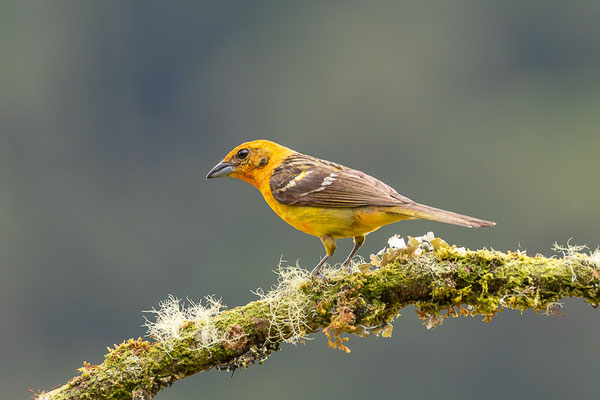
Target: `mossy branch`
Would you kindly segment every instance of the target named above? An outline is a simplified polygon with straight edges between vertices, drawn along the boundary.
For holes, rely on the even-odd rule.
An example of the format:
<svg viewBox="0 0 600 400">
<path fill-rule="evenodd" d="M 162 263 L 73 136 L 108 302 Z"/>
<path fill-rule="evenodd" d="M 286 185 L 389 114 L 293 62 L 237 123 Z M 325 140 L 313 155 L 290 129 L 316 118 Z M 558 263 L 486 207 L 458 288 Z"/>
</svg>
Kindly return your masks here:
<svg viewBox="0 0 600 400">
<path fill-rule="evenodd" d="M 473 251 L 448 246 L 441 240 L 428 235 L 420 238 L 410 238 L 408 246 L 397 238 L 389 240 L 391 247 L 378 256 L 371 256 L 371 263 L 355 265 L 353 275 L 329 268 L 325 272 L 330 282 L 311 280 L 307 272 L 297 267 L 280 268 L 279 284 L 267 293 L 258 292 L 260 299 L 243 306 L 223 310 L 217 301 L 210 299 L 207 307 L 196 303 L 182 309 L 178 299 L 171 298 L 162 304 L 155 321 L 148 323 L 149 330 L 156 341 L 129 340 L 109 350 L 101 365 L 84 364 L 79 370 L 81 374 L 57 389 L 35 395 L 39 400 L 80 399 L 148 399 L 180 379 L 215 367 L 229 371 L 244 367 L 257 361 L 261 363 L 284 342 L 295 342 L 314 332 L 323 331 L 328 337 L 330 346 L 349 352 L 344 332 L 363 336 L 374 334 L 391 335 L 391 322 L 402 308 L 412 304 L 416 306 L 418 315 L 430 329 L 450 316 L 482 315 L 485 322 L 489 321 L 499 312 L 507 308 L 558 313 L 557 301 L 565 297 L 579 297 L 597 308 L 600 301 L 600 253 L 581 254 L 582 248 L 556 248 L 563 253 L 561 258 L 530 257 L 521 252 Z"/>
</svg>

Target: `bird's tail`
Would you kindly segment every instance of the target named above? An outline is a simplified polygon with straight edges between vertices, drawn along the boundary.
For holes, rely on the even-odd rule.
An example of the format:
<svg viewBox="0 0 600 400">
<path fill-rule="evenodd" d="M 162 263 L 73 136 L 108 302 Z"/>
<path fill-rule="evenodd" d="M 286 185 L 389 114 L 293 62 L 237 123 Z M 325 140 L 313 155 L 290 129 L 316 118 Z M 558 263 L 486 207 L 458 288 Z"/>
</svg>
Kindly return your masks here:
<svg viewBox="0 0 600 400">
<path fill-rule="evenodd" d="M 490 221 L 484 220 L 432 207 L 416 203 L 410 205 L 395 207 L 393 211 L 417 219 L 424 219 L 473 228 L 489 226 L 493 226 L 497 223 Z"/>
</svg>

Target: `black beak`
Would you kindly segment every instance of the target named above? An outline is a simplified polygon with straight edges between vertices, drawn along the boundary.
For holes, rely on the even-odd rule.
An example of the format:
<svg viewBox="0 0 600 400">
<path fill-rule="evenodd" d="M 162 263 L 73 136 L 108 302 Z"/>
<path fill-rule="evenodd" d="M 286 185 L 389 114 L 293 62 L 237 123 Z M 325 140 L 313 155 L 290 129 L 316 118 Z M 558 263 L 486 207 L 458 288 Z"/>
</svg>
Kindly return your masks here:
<svg viewBox="0 0 600 400">
<path fill-rule="evenodd" d="M 212 168 L 206 177 L 208 179 L 228 176 L 233 170 L 233 168 L 231 164 L 227 162 L 220 162 Z"/>
</svg>

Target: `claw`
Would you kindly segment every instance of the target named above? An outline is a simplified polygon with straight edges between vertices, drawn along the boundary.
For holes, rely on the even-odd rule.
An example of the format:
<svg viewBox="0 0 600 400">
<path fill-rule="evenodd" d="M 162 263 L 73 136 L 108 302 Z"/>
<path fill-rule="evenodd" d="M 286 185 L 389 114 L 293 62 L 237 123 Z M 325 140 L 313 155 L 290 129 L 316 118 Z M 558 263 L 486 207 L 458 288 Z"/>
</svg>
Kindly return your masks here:
<svg viewBox="0 0 600 400">
<path fill-rule="evenodd" d="M 354 246 L 351 252 L 346 259 L 342 265 L 342 267 L 346 268 L 349 274 L 353 274 L 353 270 L 351 266 L 350 266 L 352 258 L 354 257 L 364 242 L 365 241 L 365 237 L 364 235 L 362 236 L 358 236 L 354 238 Z"/>
<path fill-rule="evenodd" d="M 325 283 L 329 283 L 329 279 L 323 274 L 321 273 L 317 273 L 319 274 L 313 274 L 311 275 L 311 279 L 318 279 Z"/>
</svg>

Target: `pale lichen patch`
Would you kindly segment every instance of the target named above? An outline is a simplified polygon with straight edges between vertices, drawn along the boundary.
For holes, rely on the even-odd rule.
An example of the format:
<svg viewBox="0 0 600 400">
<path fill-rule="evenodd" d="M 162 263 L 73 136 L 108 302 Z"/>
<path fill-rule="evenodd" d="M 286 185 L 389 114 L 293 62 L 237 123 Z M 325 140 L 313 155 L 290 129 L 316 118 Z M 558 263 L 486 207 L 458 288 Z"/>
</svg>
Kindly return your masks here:
<svg viewBox="0 0 600 400">
<path fill-rule="evenodd" d="M 225 332 L 221 332 L 214 324 L 214 318 L 221 313 L 221 309 L 225 307 L 220 301 L 210 296 L 205 297 L 206 306 L 200 302 L 196 303 L 188 299 L 189 305 L 185 306 L 180 299 L 170 295 L 167 300 L 162 301 L 158 310 L 154 309 L 144 312 L 156 314 L 156 321 L 151 321 L 144 317 L 146 321 L 144 325 L 148 331 L 148 336 L 155 338 L 168 351 L 172 351 L 174 342 L 182 339 L 185 334 L 185 328 L 192 324 L 197 328 L 195 335 L 197 339 L 197 349 L 208 349 L 224 340 L 228 340 L 225 336 Z"/>
<path fill-rule="evenodd" d="M 302 289 L 311 279 L 308 271 L 298 267 L 284 267 L 280 264 L 276 272 L 278 275 L 278 283 L 266 293 L 261 288 L 257 289 L 254 293 L 259 296 L 260 300 L 267 304 L 269 310 L 267 316 L 270 323 L 267 340 L 271 342 L 285 342 L 295 344 L 306 338 L 306 332 L 308 316 L 308 307 L 310 303 L 310 298 Z M 330 271 L 326 268 L 323 272 L 327 275 Z"/>
</svg>

